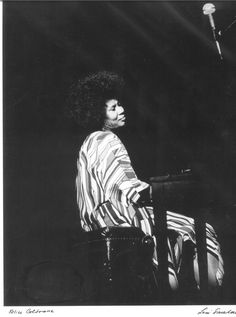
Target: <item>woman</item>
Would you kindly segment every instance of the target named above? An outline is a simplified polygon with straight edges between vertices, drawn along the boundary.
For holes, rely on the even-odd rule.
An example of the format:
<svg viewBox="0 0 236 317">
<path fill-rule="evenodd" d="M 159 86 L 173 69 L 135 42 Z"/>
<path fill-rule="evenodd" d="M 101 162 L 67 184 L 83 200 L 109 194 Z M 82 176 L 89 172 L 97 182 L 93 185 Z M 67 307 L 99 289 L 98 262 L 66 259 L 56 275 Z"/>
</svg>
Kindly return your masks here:
<svg viewBox="0 0 236 317">
<path fill-rule="evenodd" d="M 125 125 L 126 120 L 123 106 L 119 102 L 123 84 L 122 79 L 116 74 L 103 71 L 86 77 L 74 86 L 71 98 L 72 111 L 78 123 L 91 131 L 81 147 L 77 162 L 78 173 L 76 178 L 77 200 L 82 228 L 86 231 L 94 230 L 108 226 L 138 227 L 146 234 L 153 235 L 153 223 L 154 219 L 152 207 L 140 204 L 141 197 L 150 185 L 138 179 L 132 167 L 129 156 L 123 144 L 114 132 Z M 178 289 L 178 273 L 180 269 L 181 261 L 182 243 L 189 240 L 196 244 L 195 238 L 194 219 L 167 211 L 167 228 L 178 233 L 174 248 L 169 247 L 169 282 L 172 289 Z M 221 285 L 224 272 L 223 267 L 223 262 L 220 252 L 220 247 L 217 241 L 214 229 L 208 223 L 206 227 L 207 241 L 208 277 L 210 285 Z M 193 260 L 195 280 L 199 286 L 197 256 L 196 251 Z M 156 251 L 153 256 L 153 264 L 158 265 Z"/>
</svg>

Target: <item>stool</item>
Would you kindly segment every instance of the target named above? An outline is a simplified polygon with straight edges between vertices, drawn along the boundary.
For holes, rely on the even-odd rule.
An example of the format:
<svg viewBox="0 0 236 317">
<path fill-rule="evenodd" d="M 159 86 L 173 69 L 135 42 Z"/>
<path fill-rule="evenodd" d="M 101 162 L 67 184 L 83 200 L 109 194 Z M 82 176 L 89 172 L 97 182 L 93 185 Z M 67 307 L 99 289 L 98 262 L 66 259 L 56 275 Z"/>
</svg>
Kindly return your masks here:
<svg viewBox="0 0 236 317">
<path fill-rule="evenodd" d="M 92 304 L 142 304 L 149 303 L 154 300 L 157 293 L 155 279 L 153 270 L 152 259 L 154 248 L 154 243 L 152 237 L 144 234 L 139 228 L 131 227 L 107 227 L 102 229 L 93 231 L 86 233 L 86 241 L 88 253 L 88 260 L 90 279 L 92 280 L 93 288 L 90 300 Z"/>
</svg>

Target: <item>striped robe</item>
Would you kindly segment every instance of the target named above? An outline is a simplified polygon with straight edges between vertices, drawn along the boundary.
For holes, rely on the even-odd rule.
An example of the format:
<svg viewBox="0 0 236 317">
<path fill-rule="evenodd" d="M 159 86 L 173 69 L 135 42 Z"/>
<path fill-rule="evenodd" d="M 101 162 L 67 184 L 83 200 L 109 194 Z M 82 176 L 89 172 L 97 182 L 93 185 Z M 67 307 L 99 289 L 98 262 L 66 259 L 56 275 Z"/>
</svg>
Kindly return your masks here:
<svg viewBox="0 0 236 317">
<path fill-rule="evenodd" d="M 112 131 L 96 131 L 89 135 L 85 140 L 80 150 L 77 162 L 78 173 L 76 179 L 77 199 L 80 215 L 81 225 L 84 231 L 89 231 L 108 226 L 116 226 L 127 227 L 134 226 L 142 229 L 144 233 L 153 236 L 153 227 L 154 221 L 153 208 L 149 206 L 141 207 L 136 203 L 140 197 L 139 192 L 149 187 L 148 184 L 138 179 L 131 165 L 129 156 L 124 146 L 118 137 Z M 178 237 L 173 248 L 168 238 L 169 253 L 168 251 L 169 273 L 169 279 L 174 289 L 178 286 L 178 273 L 180 269 L 182 242 L 189 240 L 196 244 L 195 236 L 194 221 L 192 218 L 179 214 L 173 212 L 167 211 L 167 228 L 178 233 Z M 224 273 L 223 266 L 223 262 L 220 251 L 220 247 L 214 229 L 208 224 L 206 224 L 207 247 L 207 251 L 213 255 L 218 260 L 218 270 L 215 276 L 220 284 Z M 156 252 L 154 252 L 153 259 L 154 263 L 158 265 Z"/>
</svg>

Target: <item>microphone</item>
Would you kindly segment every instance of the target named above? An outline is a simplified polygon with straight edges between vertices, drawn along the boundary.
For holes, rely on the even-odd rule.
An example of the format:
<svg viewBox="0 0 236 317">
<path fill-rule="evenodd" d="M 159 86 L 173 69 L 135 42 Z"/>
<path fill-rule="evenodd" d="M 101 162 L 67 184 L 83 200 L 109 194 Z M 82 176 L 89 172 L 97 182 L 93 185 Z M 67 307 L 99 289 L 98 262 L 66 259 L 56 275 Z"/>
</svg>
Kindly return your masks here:
<svg viewBox="0 0 236 317">
<path fill-rule="evenodd" d="M 207 3 L 202 7 L 203 13 L 204 15 L 208 15 L 210 24 L 212 29 L 213 35 L 216 45 L 219 55 L 221 60 L 224 60 L 223 59 L 220 46 L 216 36 L 216 32 L 215 31 L 216 29 L 213 16 L 212 14 L 216 11 L 215 5 L 211 3 Z"/>
</svg>

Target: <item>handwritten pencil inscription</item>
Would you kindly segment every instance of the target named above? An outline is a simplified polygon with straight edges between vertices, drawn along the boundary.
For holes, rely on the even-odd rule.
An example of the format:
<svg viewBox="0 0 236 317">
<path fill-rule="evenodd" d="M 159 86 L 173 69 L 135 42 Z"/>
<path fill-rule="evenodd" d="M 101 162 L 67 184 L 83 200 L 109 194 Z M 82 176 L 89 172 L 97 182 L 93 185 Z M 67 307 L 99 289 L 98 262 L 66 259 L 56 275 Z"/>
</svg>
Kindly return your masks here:
<svg viewBox="0 0 236 317">
<path fill-rule="evenodd" d="M 236 314 L 236 310 L 234 310 L 230 308 L 225 307 L 221 307 L 213 308 L 205 307 L 199 311 L 198 312 L 197 314 L 200 315 L 219 315 L 217 314 L 224 315 L 232 315 Z"/>
</svg>

